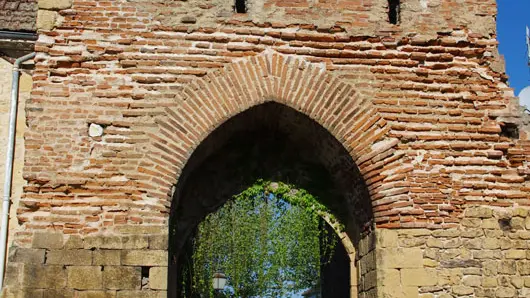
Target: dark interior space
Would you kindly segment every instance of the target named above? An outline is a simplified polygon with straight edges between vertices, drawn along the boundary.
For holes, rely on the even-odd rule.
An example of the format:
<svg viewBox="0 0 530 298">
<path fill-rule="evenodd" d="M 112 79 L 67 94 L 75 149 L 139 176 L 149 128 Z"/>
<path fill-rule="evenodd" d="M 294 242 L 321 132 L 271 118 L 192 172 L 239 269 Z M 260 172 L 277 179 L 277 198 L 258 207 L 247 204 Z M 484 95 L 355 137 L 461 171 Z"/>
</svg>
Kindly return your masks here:
<svg viewBox="0 0 530 298">
<path fill-rule="evenodd" d="M 205 216 L 221 207 L 228 199 L 244 190 L 258 179 L 284 182 L 309 191 L 331 210 L 344 226 L 346 231 L 356 246 L 361 234 L 371 229 L 373 223 L 370 199 L 363 179 L 356 165 L 340 142 L 325 129 L 313 120 L 291 108 L 277 103 L 265 103 L 241 113 L 225 122 L 208 136 L 193 153 L 179 178 L 173 198 L 170 218 L 169 245 L 169 278 L 168 298 L 180 297 L 178 292 L 179 266 L 190 256 L 189 243 L 197 226 Z M 342 266 L 332 265 L 331 269 L 322 269 L 325 274 Z M 333 286 L 332 280 L 343 281 L 331 276 L 326 284 Z M 347 256 L 345 261 L 338 258 L 336 262 L 343 262 L 349 271 Z M 345 284 L 349 287 L 349 277 Z"/>
</svg>

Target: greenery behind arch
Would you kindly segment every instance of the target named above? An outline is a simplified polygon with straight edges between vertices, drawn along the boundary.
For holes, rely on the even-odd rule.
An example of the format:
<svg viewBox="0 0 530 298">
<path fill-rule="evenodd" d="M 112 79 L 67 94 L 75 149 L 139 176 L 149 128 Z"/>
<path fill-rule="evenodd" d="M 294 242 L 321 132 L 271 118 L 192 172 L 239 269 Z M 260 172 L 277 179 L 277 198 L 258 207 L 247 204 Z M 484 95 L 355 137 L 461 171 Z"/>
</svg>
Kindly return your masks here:
<svg viewBox="0 0 530 298">
<path fill-rule="evenodd" d="M 212 277 L 215 272 L 222 272 L 227 275 L 229 285 L 222 294 L 228 297 L 280 297 L 293 294 L 300 290 L 318 286 L 321 265 L 330 260 L 338 238 L 328 224 L 332 224 L 335 231 L 341 226 L 325 205 L 319 202 L 317 198 L 305 190 L 286 183 L 258 180 L 251 186 L 231 199 L 217 211 L 207 216 L 198 227 L 193 243 L 193 255 L 192 262 L 184 275 L 191 279 L 183 283 L 191 284 L 190 293 L 185 293 L 186 297 L 213 297 Z"/>
</svg>

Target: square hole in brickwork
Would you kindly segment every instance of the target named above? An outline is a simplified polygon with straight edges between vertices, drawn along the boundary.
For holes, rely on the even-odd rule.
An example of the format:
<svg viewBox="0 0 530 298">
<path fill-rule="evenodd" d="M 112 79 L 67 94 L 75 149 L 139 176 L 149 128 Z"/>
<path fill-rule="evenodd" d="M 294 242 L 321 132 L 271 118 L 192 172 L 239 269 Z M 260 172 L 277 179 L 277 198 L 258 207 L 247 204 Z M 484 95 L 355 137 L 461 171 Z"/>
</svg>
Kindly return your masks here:
<svg viewBox="0 0 530 298">
<path fill-rule="evenodd" d="M 513 123 L 501 123 L 501 129 L 500 136 L 509 138 L 514 139 L 519 139 L 519 129 L 517 125 Z"/>
</svg>

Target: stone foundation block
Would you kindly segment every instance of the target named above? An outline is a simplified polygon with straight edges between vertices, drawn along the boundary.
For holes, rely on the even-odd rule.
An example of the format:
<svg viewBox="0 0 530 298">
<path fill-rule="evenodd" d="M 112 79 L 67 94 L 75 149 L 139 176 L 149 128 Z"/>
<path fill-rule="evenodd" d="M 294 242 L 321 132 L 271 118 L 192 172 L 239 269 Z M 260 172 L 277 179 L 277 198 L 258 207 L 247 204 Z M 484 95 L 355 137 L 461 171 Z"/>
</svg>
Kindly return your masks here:
<svg viewBox="0 0 530 298">
<path fill-rule="evenodd" d="M 9 262 L 21 262 L 29 264 L 43 264 L 45 259 L 45 249 L 36 249 L 20 248 L 12 247 L 9 252 Z"/>
<path fill-rule="evenodd" d="M 14 290 L 8 289 L 4 291 L 3 290 L 1 298 L 44 298 L 44 290 L 36 289 L 20 289 Z"/>
<path fill-rule="evenodd" d="M 149 238 L 149 248 L 152 249 L 163 250 L 167 249 L 168 245 L 168 236 L 167 234 L 164 234 L 160 235 L 150 235 Z"/>
<path fill-rule="evenodd" d="M 118 291 L 117 294 L 116 298 L 140 298 L 138 297 L 147 298 L 167 298 L 167 292 L 165 291 Z"/>
<path fill-rule="evenodd" d="M 385 249 L 377 249 L 377 254 L 378 268 L 384 269 L 399 268 L 423 268 L 423 253 L 421 249 L 417 248 L 387 248 Z"/>
<path fill-rule="evenodd" d="M 167 266 L 168 260 L 168 255 L 167 251 L 161 250 L 132 250 L 128 251 L 121 251 L 121 264 L 125 265 L 142 266 Z"/>
<path fill-rule="evenodd" d="M 69 288 L 78 289 L 103 289 L 103 276 L 101 266 L 67 266 L 68 285 Z"/>
<path fill-rule="evenodd" d="M 103 271 L 103 275 L 104 287 L 107 289 L 140 289 L 141 285 L 141 267 L 115 266 L 105 266 Z"/>
<path fill-rule="evenodd" d="M 128 235 L 122 237 L 122 249 L 144 249 L 149 247 L 149 243 L 148 236 L 146 235 Z M 163 249 L 167 249 L 167 246 L 163 248 Z"/>
<path fill-rule="evenodd" d="M 75 295 L 74 291 L 70 289 L 53 289 L 49 290 L 44 290 L 43 293 L 43 298 L 77 298 Z"/>
<path fill-rule="evenodd" d="M 78 235 L 70 235 L 66 241 L 65 245 L 65 249 L 82 249 L 83 247 L 83 239 Z"/>
<path fill-rule="evenodd" d="M 85 249 L 92 249 L 96 248 L 101 249 L 144 249 L 148 248 L 149 244 L 148 235 L 127 235 L 125 236 L 111 236 L 101 237 L 95 236 L 85 237 L 83 245 Z M 167 247 L 163 248 L 166 249 Z"/>
<path fill-rule="evenodd" d="M 46 264 L 50 264 L 73 265 L 92 265 L 92 251 L 88 250 L 56 250 L 47 252 L 46 257 Z"/>
<path fill-rule="evenodd" d="M 22 279 L 21 286 L 25 288 L 58 289 L 65 288 L 66 284 L 67 277 L 66 272 L 62 266 L 52 265 L 44 265 L 24 264 L 23 266 Z"/>
<path fill-rule="evenodd" d="M 64 246 L 64 238 L 63 234 L 57 233 L 35 233 L 33 237 L 32 243 L 32 247 L 34 248 L 55 249 L 62 249 Z"/>
<path fill-rule="evenodd" d="M 55 10 L 60 10 L 70 8 L 72 5 L 73 0 L 39 0 L 38 2 L 38 6 L 40 9 Z"/>
<path fill-rule="evenodd" d="M 167 290 L 167 277 L 168 279 L 167 267 L 151 267 L 149 271 L 149 287 L 150 289 L 163 290 Z"/>
<path fill-rule="evenodd" d="M 78 291 L 74 294 L 76 294 L 76 298 L 115 298 L 116 296 L 116 292 L 114 291 Z"/>
<path fill-rule="evenodd" d="M 120 252 L 119 250 L 95 250 L 93 254 L 93 265 L 120 265 L 121 261 L 120 262 L 121 257 Z"/>
<path fill-rule="evenodd" d="M 414 269 L 404 269 L 400 270 L 401 275 L 401 279 L 402 285 L 407 286 L 433 286 L 437 284 L 438 280 L 437 274 L 435 269 L 430 269 L 416 268 Z"/>
</svg>

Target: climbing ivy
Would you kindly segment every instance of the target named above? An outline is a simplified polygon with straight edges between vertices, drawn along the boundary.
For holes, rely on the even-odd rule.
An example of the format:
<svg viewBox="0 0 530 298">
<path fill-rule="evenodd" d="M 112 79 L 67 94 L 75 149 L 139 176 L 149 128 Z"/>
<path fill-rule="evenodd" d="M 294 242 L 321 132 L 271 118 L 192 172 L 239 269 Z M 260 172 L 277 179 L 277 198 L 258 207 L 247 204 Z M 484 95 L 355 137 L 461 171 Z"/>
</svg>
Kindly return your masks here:
<svg viewBox="0 0 530 298">
<path fill-rule="evenodd" d="M 193 244 L 194 251 L 191 279 L 191 292 L 201 297 L 213 297 L 212 277 L 215 272 L 222 272 L 228 277 L 228 285 L 222 293 L 226 297 L 284 297 L 317 285 L 319 281 L 320 266 L 329 260 L 337 242 L 337 236 L 322 219 L 324 215 L 330 222 L 337 222 L 327 208 L 319 202 L 316 198 L 306 191 L 284 183 L 259 180 L 249 188 L 232 198 L 218 211 L 207 216 L 199 226 Z"/>
</svg>

